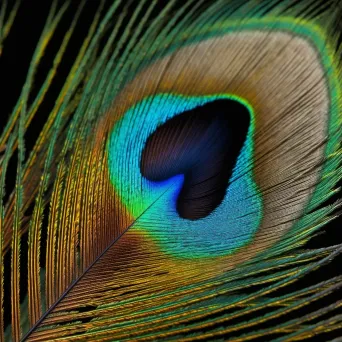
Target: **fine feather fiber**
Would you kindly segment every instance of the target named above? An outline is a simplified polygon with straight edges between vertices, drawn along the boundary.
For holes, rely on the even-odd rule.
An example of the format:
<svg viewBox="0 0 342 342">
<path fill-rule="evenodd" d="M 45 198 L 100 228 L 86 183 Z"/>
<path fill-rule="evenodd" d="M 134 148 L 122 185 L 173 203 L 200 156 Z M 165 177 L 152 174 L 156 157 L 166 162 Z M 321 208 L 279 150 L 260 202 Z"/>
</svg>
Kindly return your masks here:
<svg viewBox="0 0 342 342">
<path fill-rule="evenodd" d="M 178 1 L 144 0 L 55 1 L 50 2 L 0 1 L 0 74 L 3 85 L 0 120 L 0 341 L 322 341 L 339 340 L 342 335 L 342 297 L 340 210 L 342 112 L 341 5 L 338 0 L 271 0 L 267 1 L 247 0 Z"/>
</svg>

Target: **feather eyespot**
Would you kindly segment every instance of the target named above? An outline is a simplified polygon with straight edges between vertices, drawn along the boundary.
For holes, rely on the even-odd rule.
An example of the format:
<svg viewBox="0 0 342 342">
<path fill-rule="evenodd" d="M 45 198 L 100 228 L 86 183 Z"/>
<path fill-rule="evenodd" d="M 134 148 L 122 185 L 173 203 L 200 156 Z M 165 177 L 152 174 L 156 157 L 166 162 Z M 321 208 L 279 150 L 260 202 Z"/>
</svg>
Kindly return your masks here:
<svg viewBox="0 0 342 342">
<path fill-rule="evenodd" d="M 338 262 L 342 242 L 331 221 L 338 216 L 341 178 L 342 96 L 341 32 L 339 23 L 342 8 L 336 0 L 261 1 L 164 1 L 132 0 L 66 2 L 55 0 L 49 9 L 24 2 L 13 5 L 4 1 L 0 3 L 0 74 L 8 76 L 5 106 L 1 115 L 0 156 L 0 341 L 106 341 L 279 340 L 330 339 L 338 336 L 341 326 L 339 289 L 342 284 L 339 271 L 330 271 Z M 14 78 L 19 85 L 16 92 L 11 82 Z"/>
</svg>

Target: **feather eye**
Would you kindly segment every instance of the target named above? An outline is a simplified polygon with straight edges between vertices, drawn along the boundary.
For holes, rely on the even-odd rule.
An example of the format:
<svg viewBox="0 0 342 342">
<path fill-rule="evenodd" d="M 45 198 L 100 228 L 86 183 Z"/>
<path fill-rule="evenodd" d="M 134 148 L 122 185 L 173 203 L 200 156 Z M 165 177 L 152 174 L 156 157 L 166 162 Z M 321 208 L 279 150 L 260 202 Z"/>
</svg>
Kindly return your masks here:
<svg viewBox="0 0 342 342">
<path fill-rule="evenodd" d="M 326 206 L 326 201 L 336 194 L 341 176 L 341 68 L 339 40 L 334 12 L 317 1 L 272 1 L 262 4 L 258 1 L 190 1 L 181 6 L 177 2 L 141 1 L 126 4 L 118 0 L 90 5 L 84 1 L 76 8 L 69 25 L 57 45 L 60 22 L 73 9 L 54 1 L 34 53 L 21 93 L 0 137 L 0 199 L 1 299 L 0 340 L 29 341 L 70 340 L 219 340 L 299 340 L 341 329 L 340 302 L 328 298 L 342 286 L 341 276 L 331 276 L 299 286 L 295 285 L 316 270 L 325 266 L 342 251 L 339 244 L 309 249 L 306 244 L 322 227 L 337 216 L 338 201 Z M 47 117 L 44 107 L 67 52 L 83 22 L 87 6 L 91 6 L 92 20 Z M 4 44 L 19 6 L 9 10 L 3 5 L 0 20 L 0 46 Z M 46 118 L 32 149 L 24 148 L 36 117 Z M 36 76 L 49 48 L 55 48 L 52 65 L 37 86 Z M 6 195 L 9 164 L 15 160 L 15 184 L 11 195 Z M 300 318 L 292 319 L 297 312 L 305 312 Z"/>
</svg>

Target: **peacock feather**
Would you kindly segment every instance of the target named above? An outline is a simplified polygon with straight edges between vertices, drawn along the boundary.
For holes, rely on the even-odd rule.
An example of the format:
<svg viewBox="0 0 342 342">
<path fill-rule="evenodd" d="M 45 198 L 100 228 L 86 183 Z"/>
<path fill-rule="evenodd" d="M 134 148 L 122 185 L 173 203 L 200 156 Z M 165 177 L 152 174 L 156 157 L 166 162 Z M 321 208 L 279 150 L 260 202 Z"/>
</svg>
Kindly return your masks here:
<svg viewBox="0 0 342 342">
<path fill-rule="evenodd" d="M 321 232 L 339 215 L 338 184 L 341 179 L 342 92 L 341 33 L 339 22 L 342 13 L 339 1 L 295 0 L 236 0 L 140 1 L 105 0 L 74 2 L 53 1 L 33 50 L 20 91 L 9 111 L 1 113 L 0 160 L 0 341 L 149 341 L 227 340 L 232 341 L 294 341 L 308 339 L 326 340 L 340 336 L 342 325 L 340 291 L 342 278 L 338 270 L 331 272 L 329 266 L 342 250 L 338 240 L 313 244 L 322 238 Z M 39 6 L 30 2 L 16 3 L 1 1 L 0 21 L 0 60 L 6 57 L 7 46 L 17 22 L 22 24 Z"/>
</svg>

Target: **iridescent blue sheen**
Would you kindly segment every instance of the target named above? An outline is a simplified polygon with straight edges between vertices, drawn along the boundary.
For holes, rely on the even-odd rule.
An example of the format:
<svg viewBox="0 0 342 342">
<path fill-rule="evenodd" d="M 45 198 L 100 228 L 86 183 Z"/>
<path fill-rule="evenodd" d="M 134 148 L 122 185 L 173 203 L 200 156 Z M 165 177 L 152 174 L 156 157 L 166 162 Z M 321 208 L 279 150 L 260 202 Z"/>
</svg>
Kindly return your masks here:
<svg viewBox="0 0 342 342">
<path fill-rule="evenodd" d="M 173 94 L 161 94 L 151 97 L 147 97 L 129 109 L 112 130 L 108 144 L 108 163 L 111 181 L 117 193 L 130 213 L 137 221 L 133 228 L 143 230 L 166 253 L 179 257 L 188 258 L 216 257 L 230 254 L 251 241 L 259 226 L 262 216 L 262 199 L 253 178 L 253 138 L 255 123 L 253 109 L 246 101 L 233 95 L 223 94 L 218 94 L 207 96 L 185 96 Z M 148 180 L 142 176 L 140 168 L 141 156 L 148 137 L 161 125 L 173 117 L 177 115 L 217 99 L 232 99 L 240 102 L 248 108 L 251 118 L 248 133 L 230 180 L 230 184 L 222 202 L 211 214 L 204 218 L 196 220 L 189 220 L 181 218 L 178 214 L 176 208 L 176 201 L 184 180 L 184 175 L 178 175 L 164 181 L 156 182 Z"/>
</svg>

